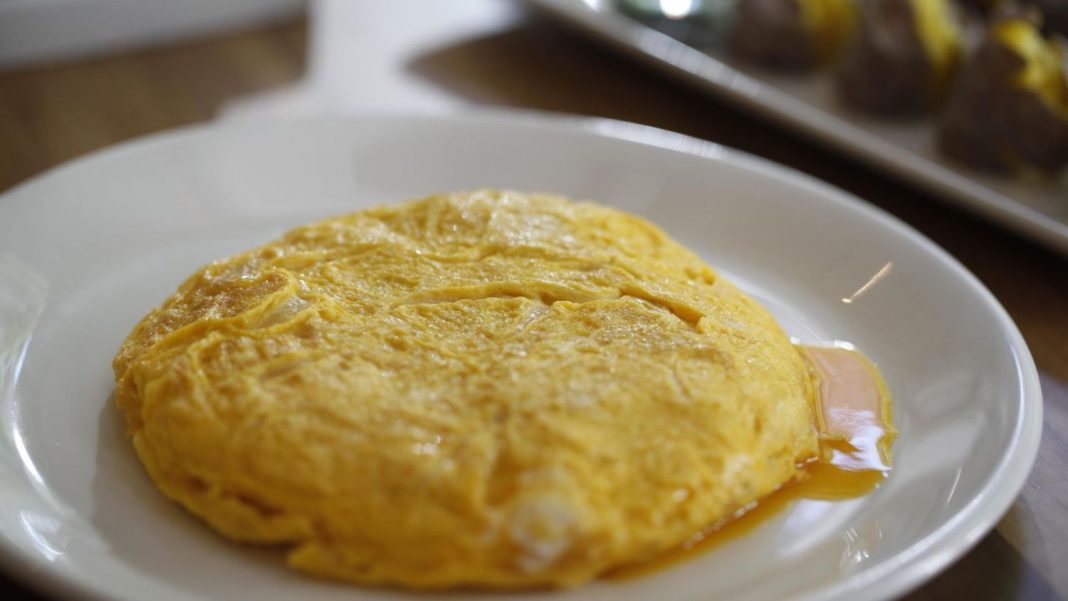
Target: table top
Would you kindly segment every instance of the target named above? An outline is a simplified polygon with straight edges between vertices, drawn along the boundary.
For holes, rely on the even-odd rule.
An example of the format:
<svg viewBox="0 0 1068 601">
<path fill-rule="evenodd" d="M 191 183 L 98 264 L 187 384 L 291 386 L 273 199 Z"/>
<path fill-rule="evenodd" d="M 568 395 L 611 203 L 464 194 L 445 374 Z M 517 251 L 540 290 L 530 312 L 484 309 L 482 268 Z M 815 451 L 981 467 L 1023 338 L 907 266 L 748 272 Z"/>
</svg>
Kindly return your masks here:
<svg viewBox="0 0 1068 601">
<path fill-rule="evenodd" d="M 1030 347 L 1039 370 L 1045 401 L 1043 441 L 1033 471 L 1020 496 L 995 529 L 954 565 L 906 598 L 912 600 L 963 598 L 978 600 L 1068 599 L 1068 467 L 1068 260 L 944 203 L 936 196 L 898 181 L 631 62 L 536 15 L 524 15 L 509 28 L 424 53 L 407 66 L 413 75 L 475 105 L 525 108 L 622 119 L 676 131 L 744 150 L 804 171 L 851 192 L 907 222 L 953 254 L 991 290 L 1015 320 Z M 0 192 L 68 159 L 135 136 L 213 118 L 223 103 L 243 95 L 271 90 L 299 80 L 304 68 L 307 25 L 301 19 L 259 29 L 85 61 L 0 72 Z M 43 598 L 0 575 L 0 597 L 36 601 Z"/>
</svg>

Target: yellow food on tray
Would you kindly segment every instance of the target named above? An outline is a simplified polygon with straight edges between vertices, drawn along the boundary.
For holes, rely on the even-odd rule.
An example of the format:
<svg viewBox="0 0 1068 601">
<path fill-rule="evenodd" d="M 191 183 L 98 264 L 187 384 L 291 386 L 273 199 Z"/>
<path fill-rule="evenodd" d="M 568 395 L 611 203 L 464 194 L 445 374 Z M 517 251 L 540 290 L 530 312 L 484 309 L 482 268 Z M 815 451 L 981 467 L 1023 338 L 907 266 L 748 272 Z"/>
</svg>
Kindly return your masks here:
<svg viewBox="0 0 1068 601">
<path fill-rule="evenodd" d="M 138 454 L 158 487 L 226 536 L 239 541 L 288 544 L 288 562 L 298 569 L 357 582 L 412 587 L 577 585 L 613 567 L 648 560 L 794 479 L 819 450 L 813 408 L 817 384 L 804 358 L 765 310 L 648 221 L 598 204 L 510 192 L 482 191 L 430 197 L 329 219 L 293 230 L 268 245 L 213 263 L 197 272 L 134 329 L 115 358 L 116 396 Z"/>
</svg>

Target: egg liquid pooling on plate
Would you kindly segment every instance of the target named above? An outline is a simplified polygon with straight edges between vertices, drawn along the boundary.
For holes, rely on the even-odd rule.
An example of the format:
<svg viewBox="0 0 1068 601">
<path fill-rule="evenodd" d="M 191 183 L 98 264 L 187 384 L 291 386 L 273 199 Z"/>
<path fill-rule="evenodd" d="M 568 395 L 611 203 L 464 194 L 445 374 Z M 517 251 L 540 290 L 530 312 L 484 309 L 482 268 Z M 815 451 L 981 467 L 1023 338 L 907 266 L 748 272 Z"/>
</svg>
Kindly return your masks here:
<svg viewBox="0 0 1068 601">
<path fill-rule="evenodd" d="M 362 583 L 420 588 L 466 586 L 503 588 L 576 585 L 618 566 L 647 561 L 803 475 L 805 463 L 819 456 L 818 374 L 765 310 L 651 223 L 615 209 L 554 196 L 478 190 L 374 208 L 301 227 L 262 247 L 213 263 L 197 272 L 135 327 L 115 358 L 116 399 L 137 452 L 158 488 L 232 540 L 288 545 L 288 563 L 301 570 Z"/>
</svg>

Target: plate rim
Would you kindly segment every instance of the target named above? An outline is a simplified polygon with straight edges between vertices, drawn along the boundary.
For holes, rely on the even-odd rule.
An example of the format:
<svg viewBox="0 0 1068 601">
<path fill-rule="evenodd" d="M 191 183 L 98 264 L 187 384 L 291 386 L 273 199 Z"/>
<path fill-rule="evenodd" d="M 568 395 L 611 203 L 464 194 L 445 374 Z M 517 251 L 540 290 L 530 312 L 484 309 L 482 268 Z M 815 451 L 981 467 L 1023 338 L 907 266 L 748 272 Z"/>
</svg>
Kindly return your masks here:
<svg viewBox="0 0 1068 601">
<path fill-rule="evenodd" d="M 965 554 L 996 526 L 1023 488 L 1036 459 L 1042 432 L 1043 399 L 1037 368 L 1021 332 L 995 296 L 965 266 L 929 238 L 895 216 L 849 192 L 793 168 L 747 152 L 672 131 L 624 121 L 531 110 L 482 108 L 461 114 L 431 114 L 385 113 L 356 115 L 338 112 L 313 115 L 257 117 L 199 123 L 145 135 L 66 161 L 0 193 L 0 215 L 21 192 L 59 174 L 104 161 L 118 160 L 124 155 L 182 143 L 189 138 L 216 136 L 227 130 L 262 127 L 264 121 L 299 122 L 342 121 L 364 127 L 381 122 L 437 122 L 453 126 L 484 125 L 499 127 L 520 126 L 558 133 L 578 133 L 729 164 L 760 177 L 780 181 L 812 191 L 839 210 L 852 211 L 893 232 L 953 273 L 997 319 L 994 325 L 1008 341 L 1017 379 L 1018 414 L 1010 443 L 983 489 L 951 518 L 897 554 L 852 576 L 816 587 L 794 598 L 798 601 L 843 601 L 862 591 L 873 601 L 896 598 L 918 588 Z M 30 555 L 6 537 L 0 534 L 0 569 L 9 577 L 46 596 L 97 601 L 114 600 L 91 579 Z M 10 407 L 3 407 L 3 421 L 11 420 Z"/>
</svg>

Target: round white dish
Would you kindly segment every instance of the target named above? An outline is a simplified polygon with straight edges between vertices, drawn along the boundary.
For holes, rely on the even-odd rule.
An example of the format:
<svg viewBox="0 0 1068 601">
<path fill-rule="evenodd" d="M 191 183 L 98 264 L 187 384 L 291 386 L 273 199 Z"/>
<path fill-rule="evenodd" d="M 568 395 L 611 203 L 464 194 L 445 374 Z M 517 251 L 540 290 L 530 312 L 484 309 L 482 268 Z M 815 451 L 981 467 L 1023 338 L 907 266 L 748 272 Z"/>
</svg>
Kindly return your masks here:
<svg viewBox="0 0 1068 601">
<path fill-rule="evenodd" d="M 0 204 L 0 360 L 12 372 L 40 292 L 46 298 L 14 387 L 10 373 L 0 376 L 2 439 L 0 454 L 0 566 L 49 594 L 72 598 L 152 600 L 255 599 L 357 600 L 423 598 L 433 596 L 313 580 L 285 569 L 280 551 L 228 543 L 155 492 L 137 461 L 112 402 L 111 357 L 132 326 L 200 264 L 269 240 L 287 229 L 318 218 L 433 192 L 489 187 L 550 191 L 611 204 L 647 216 L 767 304 L 791 334 L 804 341 L 845 340 L 856 344 L 880 366 L 896 401 L 895 468 L 886 482 L 867 497 L 844 501 L 800 501 L 748 534 L 689 560 L 633 580 L 596 582 L 573 590 L 511 594 L 451 593 L 448 598 L 577 600 L 582 599 L 886 599 L 913 588 L 960 556 L 994 525 L 1019 491 L 1035 458 L 1041 430 L 1041 394 L 1033 361 L 1015 325 L 986 289 L 955 261 L 912 229 L 842 192 L 777 165 L 691 138 L 618 122 L 495 113 L 461 117 L 322 118 L 241 122 L 192 128 L 149 137 L 72 162 L 3 195 Z M 889 262 L 893 269 L 851 302 L 843 302 Z"/>
</svg>

